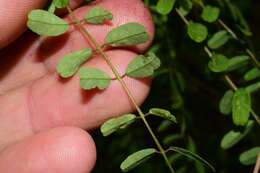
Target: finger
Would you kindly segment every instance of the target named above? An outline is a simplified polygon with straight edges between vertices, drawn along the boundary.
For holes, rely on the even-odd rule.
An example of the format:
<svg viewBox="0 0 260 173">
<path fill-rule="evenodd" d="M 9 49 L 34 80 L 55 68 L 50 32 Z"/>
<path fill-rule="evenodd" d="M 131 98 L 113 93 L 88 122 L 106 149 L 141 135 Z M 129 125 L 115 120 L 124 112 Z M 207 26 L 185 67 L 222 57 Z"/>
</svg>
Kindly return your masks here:
<svg viewBox="0 0 260 173">
<path fill-rule="evenodd" d="M 90 173 L 95 163 L 96 157 L 96 152 L 94 143 L 92 139 L 89 134 L 82 130 L 77 128 L 71 127 L 59 127 L 36 135 L 28 138 L 18 143 L 12 145 L 7 148 L 1 152 L 0 157 L 0 167 L 1 173 L 13 173 L 17 172 L 22 173 L 79 173 Z"/>
<path fill-rule="evenodd" d="M 0 85 L 0 93 L 18 87 L 43 76 L 49 71 L 54 71 L 58 60 L 66 54 L 73 51 L 78 50 L 85 47 L 89 47 L 88 43 L 84 38 L 80 32 L 73 27 L 72 26 L 70 32 L 61 37 L 59 37 L 48 39 L 38 39 L 34 36 L 27 34 L 19 40 L 13 48 L 0 52 L 0 56 L 4 57 L 5 61 L 0 62 L 2 71 L 0 75 L 1 80 Z M 136 50 L 143 51 L 149 46 L 153 38 L 154 32 L 154 28 L 150 13 L 145 7 L 141 0 L 104 0 L 94 4 L 99 5 L 109 10 L 114 14 L 114 18 L 110 25 L 107 24 L 99 26 L 91 25 L 84 25 L 99 43 L 103 43 L 103 40 L 108 31 L 115 27 L 128 22 L 136 22 L 144 25 L 150 35 L 150 39 L 148 43 L 138 46 Z M 90 6 L 78 8 L 75 12 L 78 17 L 82 17 L 86 12 L 95 5 Z M 9 60 L 13 58 L 13 62 Z M 47 67 L 47 71 L 45 67 Z"/>
<path fill-rule="evenodd" d="M 1 30 L 0 37 L 0 49 L 2 48 L 11 42 L 19 36 L 25 29 L 26 15 L 31 9 L 36 8 L 41 8 L 45 4 L 47 0 L 22 0 L 24 1 L 18 0 L 7 1 L 5 0 L 0 0 L 0 9 L 1 13 L 0 18 L 0 26 Z"/>
<path fill-rule="evenodd" d="M 19 37 L 26 29 L 26 25 L 27 15 L 30 10 L 37 8 L 41 8 L 45 5 L 48 0 L 11 0 L 13 1 L 0 0 L 0 12 L 1 10 L 0 17 L 0 27 L 1 31 L 0 36 L 0 49 L 6 46 Z M 78 6 L 84 0 L 72 0 L 71 3 L 72 8 L 74 8 Z"/>
<path fill-rule="evenodd" d="M 54 127 L 66 125 L 71 126 L 75 126 L 86 129 L 90 129 L 96 127 L 111 117 L 118 116 L 128 112 L 133 111 L 134 108 L 126 93 L 117 80 L 112 81 L 107 89 L 100 91 L 98 90 L 84 91 L 80 88 L 78 75 L 68 80 L 62 80 L 55 74 L 50 74 L 27 86 L 6 94 L 0 98 L 0 104 L 2 108 L 0 111 L 0 140 L 4 138 L 6 142 L 11 143 L 37 132 L 49 129 Z M 147 96 L 149 89 L 149 79 L 139 80 L 125 77 L 124 80 L 131 91 L 139 106 Z M 135 53 L 125 50 L 114 50 L 106 52 L 107 54 L 120 73 L 123 75 L 127 65 L 136 55 Z M 86 64 L 89 67 L 95 67 L 104 70 L 113 78 L 113 74 L 104 60 L 100 57 L 95 57 Z"/>
</svg>

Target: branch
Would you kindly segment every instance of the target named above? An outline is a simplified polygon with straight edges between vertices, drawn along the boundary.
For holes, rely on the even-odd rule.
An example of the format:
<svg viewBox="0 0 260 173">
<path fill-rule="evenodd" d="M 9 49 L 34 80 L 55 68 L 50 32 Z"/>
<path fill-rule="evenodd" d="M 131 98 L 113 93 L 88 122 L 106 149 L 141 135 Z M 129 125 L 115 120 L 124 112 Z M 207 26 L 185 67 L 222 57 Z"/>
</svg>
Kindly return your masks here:
<svg viewBox="0 0 260 173">
<path fill-rule="evenodd" d="M 84 37 L 89 40 L 93 47 L 95 47 L 97 51 L 106 62 L 109 66 L 127 94 L 133 105 L 136 109 L 153 139 L 163 157 L 165 161 L 171 172 L 172 173 L 174 173 L 174 170 L 167 156 L 165 151 L 157 138 L 154 133 L 152 129 L 146 119 L 144 114 L 138 105 L 132 93 L 126 84 L 122 77 L 117 70 L 110 60 L 109 58 L 102 49 L 101 47 L 94 38 L 84 27 L 81 23 L 80 21 L 75 15 L 70 7 L 67 7 L 67 9 L 72 19 L 76 24 L 79 28 Z"/>
</svg>

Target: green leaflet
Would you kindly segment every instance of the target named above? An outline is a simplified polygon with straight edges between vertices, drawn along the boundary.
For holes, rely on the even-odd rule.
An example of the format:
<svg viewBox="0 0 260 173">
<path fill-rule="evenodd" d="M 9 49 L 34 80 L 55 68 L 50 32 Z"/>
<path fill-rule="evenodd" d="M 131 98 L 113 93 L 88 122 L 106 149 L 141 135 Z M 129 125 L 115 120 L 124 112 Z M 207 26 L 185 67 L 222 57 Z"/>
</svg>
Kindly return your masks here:
<svg viewBox="0 0 260 173">
<path fill-rule="evenodd" d="M 114 29 L 108 33 L 105 39 L 105 43 L 109 45 L 114 47 L 123 46 L 128 46 L 135 45 L 139 44 L 144 43 L 149 39 L 148 33 L 146 31 L 144 26 L 137 23 L 129 23 L 122 25 Z"/>
<path fill-rule="evenodd" d="M 198 155 L 186 149 L 181 148 L 177 147 L 170 147 L 169 150 L 174 151 L 180 154 L 193 160 L 197 161 L 201 163 L 205 166 L 209 168 L 214 172 L 216 172 L 215 168 L 208 162 Z"/>
<path fill-rule="evenodd" d="M 220 31 L 216 33 L 208 40 L 207 44 L 209 48 L 213 49 L 217 49 L 221 47 L 222 46 L 227 43 L 230 38 L 229 33 L 227 31 L 223 30 L 221 31 Z"/>
<path fill-rule="evenodd" d="M 221 99 L 219 106 L 219 108 L 220 112 L 226 115 L 230 114 L 232 110 L 232 101 L 234 93 L 232 90 L 227 90 L 229 91 L 226 91 L 224 95 Z"/>
<path fill-rule="evenodd" d="M 248 86 L 245 88 L 248 93 L 252 93 L 260 89 L 260 82 L 259 82 L 252 84 Z"/>
<path fill-rule="evenodd" d="M 85 67 L 81 68 L 79 72 L 80 78 L 80 85 L 83 89 L 88 90 L 96 88 L 101 89 L 101 90 L 106 88 L 109 86 L 111 79 L 109 75 L 104 72 L 100 70 L 95 68 L 90 68 Z"/>
<path fill-rule="evenodd" d="M 53 2 L 52 2 L 48 8 L 48 12 L 53 13 L 55 12 L 56 8 L 56 7 Z"/>
<path fill-rule="evenodd" d="M 221 141 L 221 148 L 226 149 L 228 149 L 232 147 L 242 140 L 252 129 L 254 125 L 254 122 L 250 120 L 251 121 L 248 121 L 247 125 L 244 129 L 244 130 L 240 132 L 241 131 L 235 131 L 233 130 L 225 134 Z"/>
<path fill-rule="evenodd" d="M 162 132 L 166 130 L 172 126 L 172 123 L 170 121 L 166 120 L 164 120 L 164 122 L 163 120 L 157 128 L 157 131 L 160 132 Z"/>
<path fill-rule="evenodd" d="M 255 147 L 248 150 L 242 153 L 241 154 L 239 158 L 240 162 L 244 165 L 252 165 L 256 163 L 257 157 L 260 152 L 260 146 L 256 147 Z"/>
<path fill-rule="evenodd" d="M 191 10 L 193 6 L 193 2 L 190 0 L 180 0 L 180 6 L 179 10 L 182 15 L 184 16 L 188 15 Z"/>
<path fill-rule="evenodd" d="M 113 17 L 112 13 L 105 9 L 99 6 L 97 6 L 93 8 L 86 14 L 84 18 L 88 23 L 95 24 L 102 24 L 107 20 L 112 20 L 113 18 Z"/>
<path fill-rule="evenodd" d="M 211 71 L 216 72 L 222 72 L 226 71 L 226 70 L 228 67 L 229 59 L 223 55 L 221 54 L 215 54 L 212 56 L 212 60 L 209 62 L 208 66 Z"/>
<path fill-rule="evenodd" d="M 244 76 L 244 79 L 247 81 L 253 80 L 259 77 L 260 77 L 260 70 L 257 68 L 253 68 L 247 72 L 246 73 Z"/>
<path fill-rule="evenodd" d="M 152 148 L 147 148 L 149 149 L 144 149 L 136 152 L 127 157 L 122 163 L 120 167 L 123 172 L 127 172 L 131 170 L 147 160 L 148 159 L 154 154 L 157 152 L 156 149 Z"/>
<path fill-rule="evenodd" d="M 130 77 L 136 77 L 141 78 L 148 77 L 153 75 L 154 71 L 155 70 L 159 68 L 161 63 L 160 64 L 160 59 L 153 53 L 148 53 L 148 56 L 138 55 L 140 56 L 138 56 L 130 62 L 126 70 L 126 75 Z"/>
<path fill-rule="evenodd" d="M 246 64 L 249 59 L 250 59 L 249 56 L 245 55 L 238 55 L 240 56 L 231 57 L 233 58 L 229 59 L 228 66 L 228 71 L 231 71 L 237 69 Z"/>
<path fill-rule="evenodd" d="M 182 138 L 182 135 L 180 134 L 173 134 L 175 135 L 171 134 L 169 135 L 165 137 L 164 136 L 163 143 L 164 145 L 168 145 L 168 146 L 174 142 L 175 141 Z"/>
<path fill-rule="evenodd" d="M 218 18 L 220 13 L 220 9 L 217 7 L 215 7 L 208 5 L 204 7 L 203 10 L 203 11 L 201 16 L 203 20 L 210 23 L 215 22 Z"/>
<path fill-rule="evenodd" d="M 163 15 L 165 15 L 169 14 L 172 10 L 176 1 L 177 0 L 159 0 L 157 3 L 156 8 L 159 13 Z"/>
<path fill-rule="evenodd" d="M 64 56 L 59 62 L 56 69 L 58 73 L 59 73 L 61 77 L 66 78 L 73 76 L 78 70 L 81 65 L 91 57 L 92 53 L 92 49 L 88 48 L 86 48 L 79 51 L 74 52 Z"/>
<path fill-rule="evenodd" d="M 189 22 L 188 27 L 188 34 L 191 39 L 198 43 L 200 43 L 204 41 L 207 37 L 208 33 L 207 27 L 205 25 L 198 23 L 193 22 Z"/>
<path fill-rule="evenodd" d="M 149 110 L 149 114 L 161 117 L 170 121 L 173 123 L 177 123 L 176 117 L 173 115 L 172 115 L 170 111 L 164 109 L 158 108 L 152 108 Z"/>
<path fill-rule="evenodd" d="M 124 128 L 129 125 L 133 123 L 133 121 L 134 123 L 137 117 L 133 114 L 127 114 L 116 118 L 113 118 L 105 122 L 101 127 L 101 131 L 103 135 L 103 136 L 107 136 L 118 130 L 122 128 Z"/>
<path fill-rule="evenodd" d="M 45 36 L 56 36 L 60 35 L 64 33 L 68 30 L 69 26 L 67 22 L 55 15 L 47 11 L 41 10 L 33 10 L 29 13 L 28 17 L 28 20 L 27 25 L 32 31 L 40 35 Z"/>
<path fill-rule="evenodd" d="M 247 123 L 249 119 L 251 108 L 251 99 L 249 93 L 243 88 L 241 88 L 236 91 L 235 91 L 232 102 L 232 115 L 233 121 L 235 125 L 245 126 Z"/>
<path fill-rule="evenodd" d="M 69 4 L 69 0 L 53 0 L 54 5 L 58 8 L 64 8 L 68 6 Z"/>
</svg>

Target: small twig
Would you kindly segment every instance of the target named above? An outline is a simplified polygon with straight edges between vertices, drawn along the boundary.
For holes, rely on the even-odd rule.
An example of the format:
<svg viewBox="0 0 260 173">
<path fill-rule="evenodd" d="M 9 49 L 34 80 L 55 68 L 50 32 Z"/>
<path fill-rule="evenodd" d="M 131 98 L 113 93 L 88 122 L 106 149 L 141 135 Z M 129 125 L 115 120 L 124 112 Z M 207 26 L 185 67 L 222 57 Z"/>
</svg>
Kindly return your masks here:
<svg viewBox="0 0 260 173">
<path fill-rule="evenodd" d="M 218 23 L 228 32 L 230 33 L 230 34 L 234 39 L 239 40 L 239 39 L 236 34 L 232 31 L 232 29 L 227 26 L 221 19 L 218 19 Z"/>
<path fill-rule="evenodd" d="M 260 171 L 260 154 L 259 152 L 257 159 L 255 167 L 253 173 L 259 173 Z"/>
<path fill-rule="evenodd" d="M 260 68 L 260 62 L 259 62 L 254 54 L 250 49 L 246 48 L 246 51 L 251 58 L 254 62 L 257 67 Z"/>
<path fill-rule="evenodd" d="M 189 21 L 184 17 L 186 16 L 183 16 L 179 10 L 180 9 L 175 8 L 177 9 L 175 9 L 177 13 L 186 25 L 189 25 Z"/>
<path fill-rule="evenodd" d="M 238 89 L 236 85 L 235 84 L 228 75 L 224 75 L 224 77 L 227 82 L 232 90 L 236 91 Z"/>
<path fill-rule="evenodd" d="M 144 114 L 141 109 L 138 105 L 136 100 L 129 88 L 119 73 L 116 68 L 112 63 L 108 56 L 107 55 L 102 49 L 95 39 L 84 27 L 74 13 L 70 7 L 67 7 L 67 9 L 72 19 L 76 24 L 79 28 L 84 37 L 89 40 L 92 46 L 98 51 L 101 56 L 106 62 L 113 72 L 117 79 L 120 83 L 128 96 L 133 105 L 136 109 L 137 111 L 144 123 L 151 136 L 163 157 L 166 163 L 166 164 L 171 172 L 171 173 L 175 173 L 175 172 L 161 144 L 156 136 L 153 131 L 146 119 Z"/>
</svg>

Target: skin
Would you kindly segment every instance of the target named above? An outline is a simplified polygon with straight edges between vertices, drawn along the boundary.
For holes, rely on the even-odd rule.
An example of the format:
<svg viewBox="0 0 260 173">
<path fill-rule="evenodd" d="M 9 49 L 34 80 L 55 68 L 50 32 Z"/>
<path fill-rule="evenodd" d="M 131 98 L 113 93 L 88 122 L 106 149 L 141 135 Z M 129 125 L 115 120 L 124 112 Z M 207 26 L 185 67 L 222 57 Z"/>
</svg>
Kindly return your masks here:
<svg viewBox="0 0 260 173">
<path fill-rule="evenodd" d="M 106 120 L 114 116 L 118 116 L 133 110 L 133 106 L 117 80 L 113 81 L 107 90 L 101 91 L 97 90 L 89 91 L 84 91 L 80 89 L 77 75 L 69 80 L 62 80 L 55 72 L 55 67 L 59 58 L 68 53 L 89 46 L 87 42 L 75 27 L 71 26 L 69 32 L 63 36 L 52 38 L 41 38 L 26 30 L 26 15 L 31 9 L 40 8 L 46 4 L 45 0 L 14 0 L 10 1 L 0 0 L 0 59 L 0 108 L 0 167 L 1 173 L 12 173 L 16 172 L 23 173 L 88 173 L 93 169 L 96 159 L 96 149 L 92 138 L 86 131 L 97 127 Z M 121 73 L 123 73 L 127 65 L 138 53 L 146 50 L 151 43 L 154 33 L 153 23 L 149 12 L 144 6 L 141 0 L 112 0 L 97 0 L 94 5 L 100 5 L 114 13 L 114 20 L 102 26 L 84 25 L 100 44 L 108 31 L 117 26 L 129 22 L 138 22 L 145 26 L 150 36 L 150 42 L 127 49 L 114 49 L 106 52 Z M 140 80 L 125 78 L 126 82 L 134 95 L 139 105 L 143 102 L 149 91 L 149 79 Z M 85 64 L 85 66 L 101 68 L 112 76 L 110 69 L 100 57 L 96 57 Z M 78 18 L 82 17 L 90 7 L 80 6 L 81 0 L 75 0 L 70 3 Z M 64 16 L 65 20 L 70 20 L 69 16 Z"/>
</svg>

